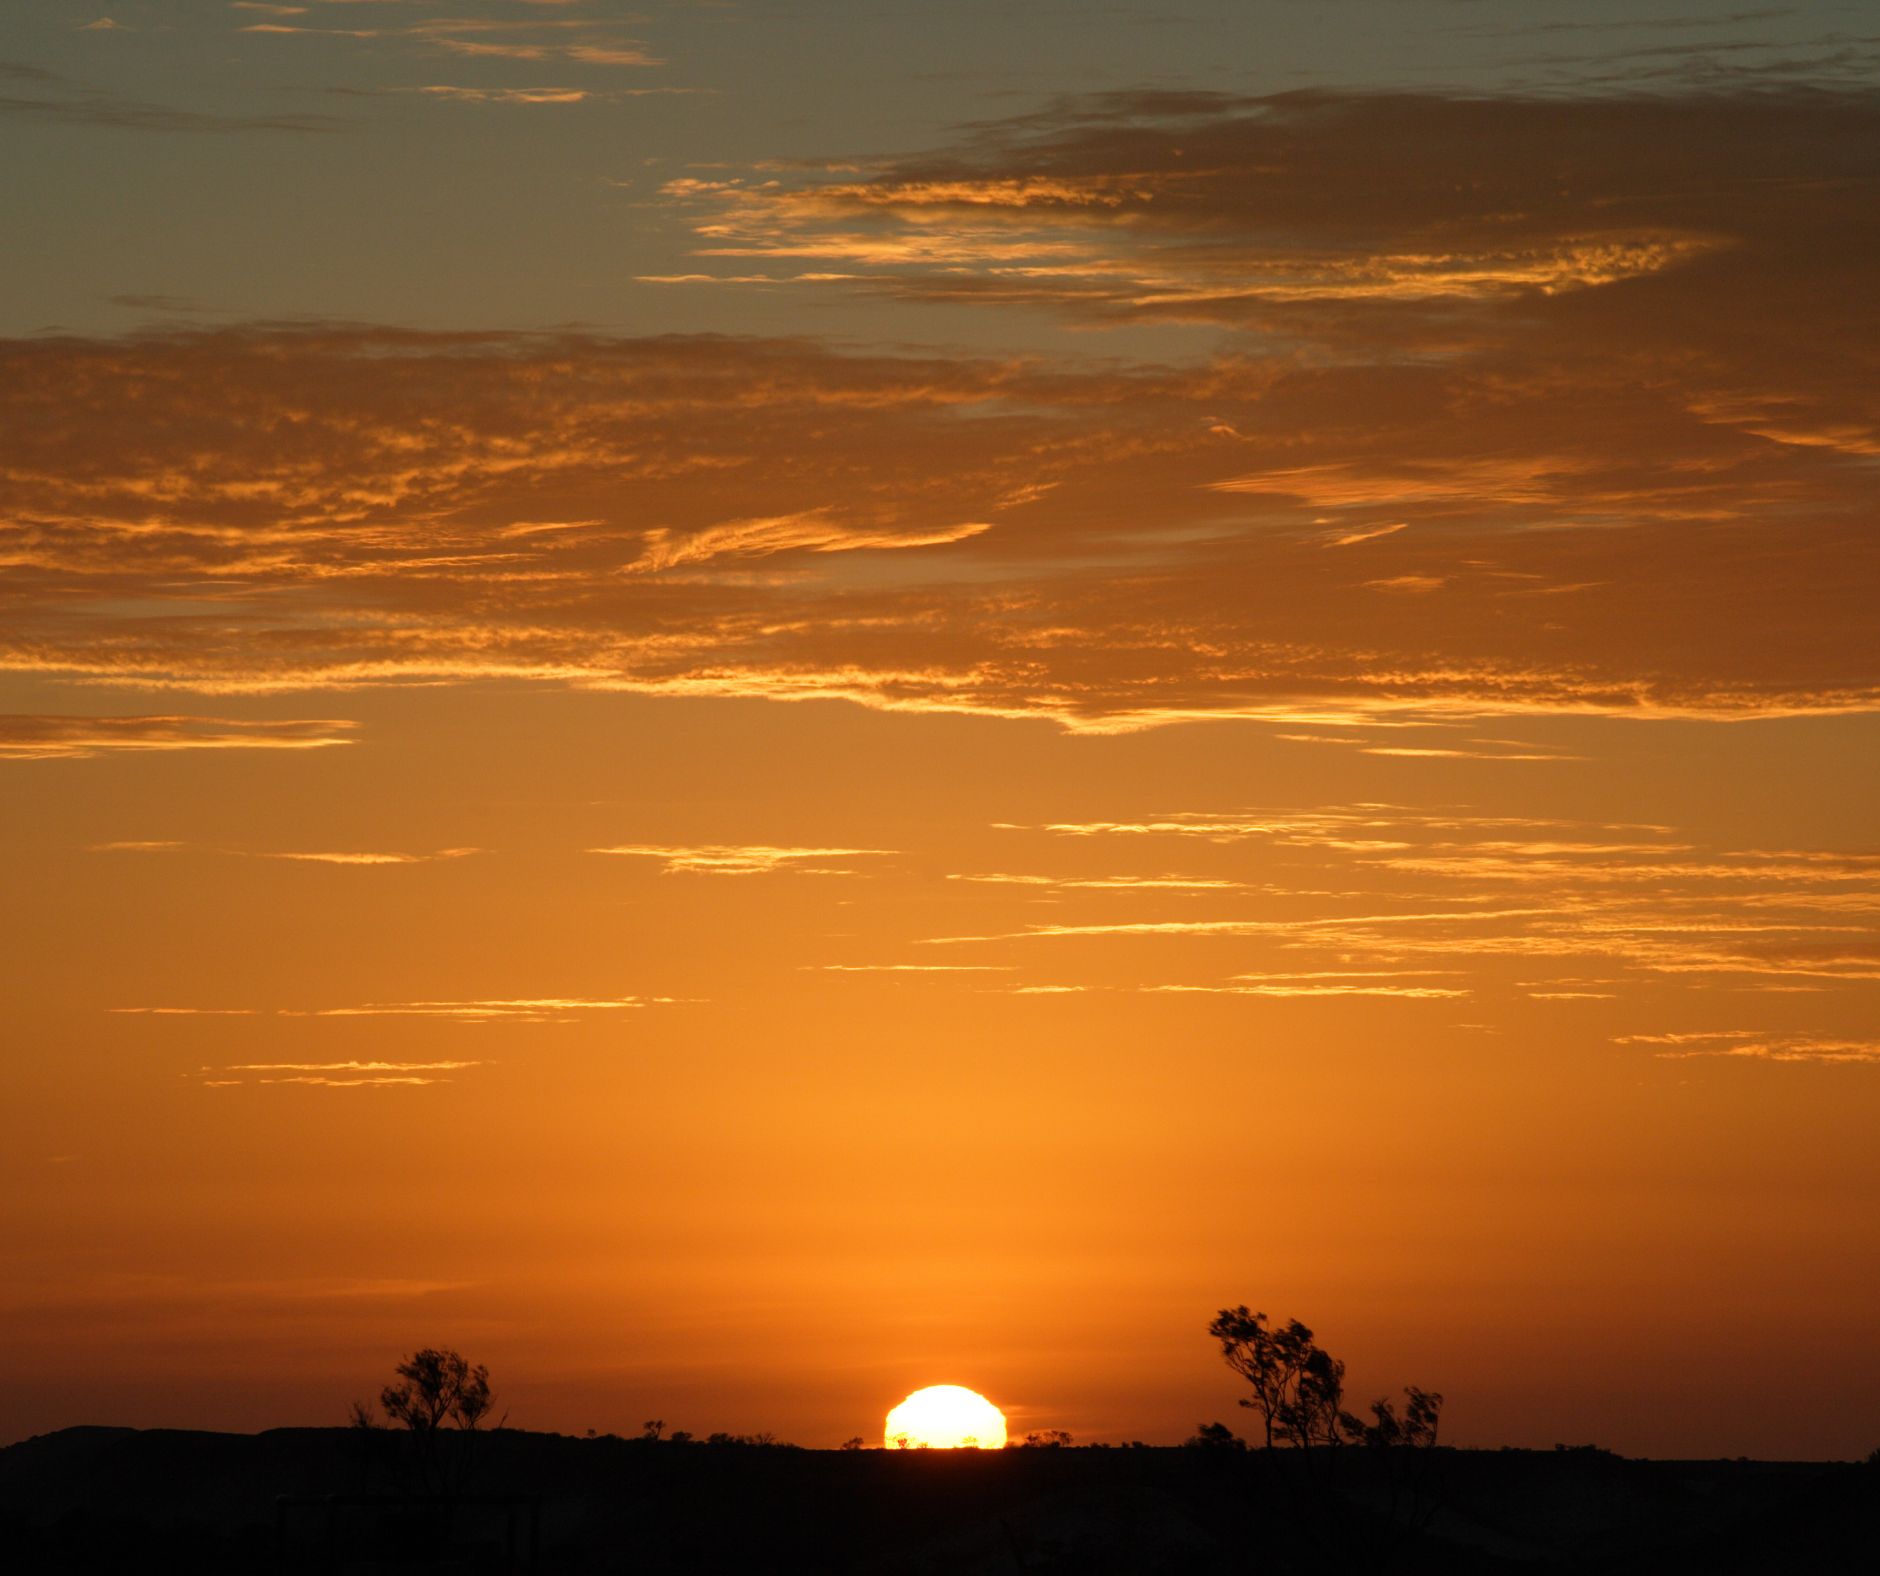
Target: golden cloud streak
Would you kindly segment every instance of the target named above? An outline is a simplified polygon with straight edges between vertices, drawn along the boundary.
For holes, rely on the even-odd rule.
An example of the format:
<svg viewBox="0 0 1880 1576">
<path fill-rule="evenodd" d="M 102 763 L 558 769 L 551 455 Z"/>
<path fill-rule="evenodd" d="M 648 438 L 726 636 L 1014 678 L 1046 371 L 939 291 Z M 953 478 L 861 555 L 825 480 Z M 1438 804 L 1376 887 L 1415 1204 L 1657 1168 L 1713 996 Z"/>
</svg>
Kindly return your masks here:
<svg viewBox="0 0 1880 1576">
<path fill-rule="evenodd" d="M 648 858 L 662 861 L 665 873 L 743 876 L 792 871 L 799 874 L 848 875 L 858 873 L 845 867 L 847 861 L 858 857 L 889 857 L 893 850 L 828 847 L 784 847 L 764 845 L 718 845 L 674 846 L 633 844 L 591 848 L 587 852 L 594 854 Z"/>
<path fill-rule="evenodd" d="M 237 749 L 305 750 L 354 743 L 346 733 L 357 724 L 338 720 L 257 721 L 184 715 L 94 716 L 0 714 L 0 759 L 30 760 L 79 759 L 124 752 Z"/>
</svg>

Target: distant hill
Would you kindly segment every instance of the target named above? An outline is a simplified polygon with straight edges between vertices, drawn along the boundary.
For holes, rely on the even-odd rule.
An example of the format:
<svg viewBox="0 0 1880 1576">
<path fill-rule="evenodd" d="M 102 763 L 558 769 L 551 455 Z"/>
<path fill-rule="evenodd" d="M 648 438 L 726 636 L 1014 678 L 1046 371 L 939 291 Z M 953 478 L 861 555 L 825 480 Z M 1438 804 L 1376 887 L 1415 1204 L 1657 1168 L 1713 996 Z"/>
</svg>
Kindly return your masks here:
<svg viewBox="0 0 1880 1576">
<path fill-rule="evenodd" d="M 26 1572 L 387 1572 L 407 1570 L 678 1573 L 810 1571 L 946 1576 L 1025 1572 L 1127 1573 L 1498 1572 L 1553 1570 L 1635 1576 L 1650 1572 L 1870 1572 L 1880 1567 L 1880 1468 L 1839 1464 L 1632 1461 L 1592 1451 L 1434 1451 L 1426 1493 L 1412 1499 L 1380 1462 L 1353 1448 L 1337 1459 L 1202 1448 L 1029 1449 L 994 1452 L 828 1452 L 743 1444 L 677 1444 L 506 1431 L 480 1439 L 462 1501 L 448 1507 L 401 1492 L 400 1439 L 337 1429 L 282 1429 L 254 1435 L 77 1427 L 0 1449 L 0 1565 Z"/>
</svg>

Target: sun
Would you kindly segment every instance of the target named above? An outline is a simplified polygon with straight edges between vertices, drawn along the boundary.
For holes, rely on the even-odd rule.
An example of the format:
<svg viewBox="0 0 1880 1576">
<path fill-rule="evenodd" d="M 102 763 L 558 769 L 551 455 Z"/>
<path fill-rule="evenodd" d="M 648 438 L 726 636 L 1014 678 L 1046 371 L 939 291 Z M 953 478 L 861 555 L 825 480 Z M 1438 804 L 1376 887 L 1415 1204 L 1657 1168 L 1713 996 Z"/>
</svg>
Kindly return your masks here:
<svg viewBox="0 0 1880 1576">
<path fill-rule="evenodd" d="M 953 1449 L 958 1448 L 1001 1449 L 1007 1442 L 1006 1418 L 996 1406 L 974 1391 L 957 1385 L 938 1385 L 916 1390 L 888 1413 L 883 1441 L 888 1449 L 907 1448 Z"/>
</svg>

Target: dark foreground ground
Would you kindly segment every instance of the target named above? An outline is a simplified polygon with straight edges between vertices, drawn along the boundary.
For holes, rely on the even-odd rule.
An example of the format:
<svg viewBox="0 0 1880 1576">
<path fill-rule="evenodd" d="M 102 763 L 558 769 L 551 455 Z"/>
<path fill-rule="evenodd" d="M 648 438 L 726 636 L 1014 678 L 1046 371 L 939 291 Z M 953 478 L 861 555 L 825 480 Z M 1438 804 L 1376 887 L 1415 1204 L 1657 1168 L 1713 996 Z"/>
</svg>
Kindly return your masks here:
<svg viewBox="0 0 1880 1576">
<path fill-rule="evenodd" d="M 482 1440 L 466 1499 L 446 1511 L 396 1493 L 412 1468 L 389 1437 L 363 1440 L 343 1430 L 274 1430 L 257 1436 L 86 1428 L 67 1430 L 0 1449 L 0 1567 L 16 1572 L 346 1572 L 530 1570 L 544 1572 L 1014 1573 L 1572 1572 L 1814 1573 L 1880 1570 L 1880 1467 L 1836 1464 L 1629 1461 L 1594 1451 L 1436 1451 L 1423 1460 L 1429 1475 L 1414 1493 L 1398 1463 L 1345 1449 L 1336 1462 L 1202 1449 L 1037 1449 L 952 1453 L 825 1452 L 742 1445 L 666 1444 L 509 1432 Z"/>
</svg>

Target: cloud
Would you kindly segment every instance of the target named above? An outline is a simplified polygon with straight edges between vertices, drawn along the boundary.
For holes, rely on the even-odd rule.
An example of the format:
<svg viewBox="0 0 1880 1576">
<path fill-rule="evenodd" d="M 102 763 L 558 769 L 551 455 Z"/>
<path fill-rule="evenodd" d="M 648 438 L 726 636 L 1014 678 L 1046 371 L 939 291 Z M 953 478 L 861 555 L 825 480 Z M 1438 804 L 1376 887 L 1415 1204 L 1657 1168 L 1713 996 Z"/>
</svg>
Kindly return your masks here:
<svg viewBox="0 0 1880 1576">
<path fill-rule="evenodd" d="M 1259 983 L 1237 983 L 1214 985 L 1171 984 L 1145 987 L 1154 993 L 1193 993 L 1286 998 L 1383 997 L 1407 999 L 1452 999 L 1471 996 L 1472 990 L 1460 987 L 1402 986 L 1383 983 L 1316 983 L 1276 981 Z"/>
<path fill-rule="evenodd" d="M 1226 878 L 1167 875 L 1146 876 L 1128 875 L 1069 878 L 1002 872 L 948 874 L 948 880 L 980 884 L 1041 887 L 1059 891 L 1128 891 L 1215 892 L 1247 889 L 1246 883 Z"/>
<path fill-rule="evenodd" d="M 653 572 L 721 558 L 759 558 L 798 550 L 821 553 L 928 547 L 966 540 L 992 528 L 987 522 L 966 522 L 915 532 L 862 528 L 840 523 L 828 507 L 793 514 L 723 522 L 707 527 L 677 541 L 666 527 L 646 532 L 646 551 L 627 569 Z"/>
<path fill-rule="evenodd" d="M 590 848 L 589 853 L 661 860 L 665 873 L 743 876 L 770 874 L 782 871 L 819 875 L 848 875 L 858 873 L 847 866 L 855 858 L 890 856 L 892 850 L 828 847 L 798 847 L 759 845 L 706 845 L 680 846 L 632 844 Z"/>
<path fill-rule="evenodd" d="M 1602 1000 L 1646 990 L 1780 991 L 1859 1000 L 1880 980 L 1880 857 L 1863 850 L 1709 847 L 1666 826 L 1479 814 L 1464 806 L 1362 804 L 1319 808 L 1166 813 L 1135 820 L 1053 823 L 1010 831 L 1073 839 L 1169 840 L 1212 844 L 1281 878 L 1264 886 L 1252 912 L 1209 911 L 1178 917 L 1129 889 L 1059 894 L 1082 909 L 1023 927 L 926 938 L 926 944 L 953 947 L 1052 943 L 1057 948 L 1100 945 L 1118 938 L 1152 939 L 1164 950 L 1203 949 L 1211 956 L 1236 949 L 1262 964 L 1220 981 L 1182 984 L 1178 989 L 1233 994 L 1359 994 L 1481 989 L 1478 982 L 1426 985 L 1421 979 L 1435 973 L 1522 970 L 1504 985 L 1533 1001 Z"/>
<path fill-rule="evenodd" d="M 446 1074 L 484 1066 L 486 1062 L 470 1060 L 412 1061 L 349 1060 L 345 1061 L 237 1064 L 203 1068 L 195 1077 L 206 1087 L 238 1087 L 246 1085 L 294 1085 L 333 1088 L 399 1087 L 425 1086 L 453 1081 Z"/>
<path fill-rule="evenodd" d="M 1247 97 L 1217 94 L 1099 94 L 974 129 L 954 147 L 874 163 L 862 179 L 772 170 L 667 188 L 693 215 L 701 258 L 818 257 L 856 276 L 847 285 L 914 299 L 1054 308 L 1088 318 L 1169 317 L 1244 324 L 1315 337 L 1397 326 L 1453 343 L 1510 326 L 1508 303 L 1593 296 L 1629 282 L 1652 281 L 1743 251 L 1749 238 L 1780 242 L 1784 226 L 1820 230 L 1836 223 L 1848 193 L 1809 185 L 1811 177 L 1872 179 L 1870 96 L 1764 84 L 1689 94 L 1489 96 L 1308 90 Z"/>
<path fill-rule="evenodd" d="M 441 84 L 428 84 L 408 87 L 336 90 L 359 94 L 416 94 L 441 102 L 494 106 L 555 107 L 614 102 L 645 97 L 693 96 L 711 93 L 710 89 L 670 86 L 601 89 L 569 86 L 497 87 Z"/>
<path fill-rule="evenodd" d="M 1549 762 L 1578 760 L 1584 757 L 1560 752 L 1498 748 L 1421 747 L 1369 744 L 1360 747 L 1360 753 L 1382 757 L 1460 759 L 1502 761 Z"/>
<path fill-rule="evenodd" d="M 1390 535 L 1408 528 L 1404 521 L 1371 526 L 1366 526 L 1342 532 L 1328 539 L 1324 545 L 1331 547 L 1349 546 Z"/>
<path fill-rule="evenodd" d="M 1696 300 L 1687 344 L 1663 360 L 1561 345 L 1404 357 L 1390 336 L 1319 359 L 1237 349 L 1184 366 L 978 356 L 838 353 L 794 340 L 415 333 L 389 329 L 251 328 L 0 342 L 0 671 L 230 695 L 507 680 L 658 695 L 848 700 L 883 709 L 1039 718 L 1098 733 L 1233 717 L 1306 728 L 1559 714 L 1732 719 L 1864 711 L 1880 700 L 1863 589 L 1880 570 L 1866 460 L 1849 446 L 1772 441 L 1718 390 L 1755 381 L 1758 411 L 1780 396 L 1811 432 L 1853 432 L 1873 398 L 1833 350 L 1773 367 L 1734 331 L 1745 311 Z M 1826 260 L 1809 288 L 1757 306 L 1776 337 L 1835 340 L 1814 303 L 1840 300 Z"/>
<path fill-rule="evenodd" d="M 890 964 L 827 964 L 803 965 L 805 969 L 830 972 L 857 973 L 879 972 L 928 974 L 937 973 L 1008 972 L 1011 966 L 978 964 L 953 965 L 894 963 Z"/>
<path fill-rule="evenodd" d="M 656 67 L 666 63 L 648 52 L 644 44 L 625 35 L 616 24 L 595 17 L 469 17 L 458 15 L 349 27 L 329 26 L 309 21 L 277 20 L 243 23 L 237 32 L 276 39 L 346 40 L 407 47 L 466 58 L 522 61 L 536 64 L 560 62 L 575 66 Z M 248 6 L 252 10 L 277 18 L 310 16 L 303 7 Z"/>
<path fill-rule="evenodd" d="M 88 852 L 125 852 L 170 853 L 188 850 L 199 850 L 236 857 L 362 867 L 407 865 L 457 859 L 483 852 L 475 847 L 446 848 L 424 853 L 373 851 L 339 851 L 325 852 L 273 851 L 227 848 L 169 840 L 123 840 L 88 845 Z"/>
<path fill-rule="evenodd" d="M 1447 582 L 1447 577 L 1439 575 L 1409 574 L 1398 576 L 1364 581 L 1366 588 L 1393 593 L 1420 595 L 1440 590 Z"/>
<path fill-rule="evenodd" d="M 311 1009 L 276 1009 L 281 1015 L 326 1018 L 395 1017 L 440 1018 L 469 1023 L 508 1021 L 531 1023 L 569 1023 L 578 1021 L 581 1014 L 637 1010 L 652 1004 L 666 1004 L 672 999 L 627 996 L 611 998 L 558 997 L 391 1002 Z"/>
<path fill-rule="evenodd" d="M 609 998 L 561 997 L 383 1002 L 315 1008 L 267 1008 L 273 1016 L 330 1019 L 389 1017 L 435 1018 L 474 1024 L 509 1022 L 534 1024 L 578 1022 L 582 1014 L 619 1012 L 675 1003 L 675 998 L 626 996 Z M 258 1016 L 264 1009 L 130 1006 L 106 1009 L 113 1014 L 167 1016 Z"/>
<path fill-rule="evenodd" d="M 379 866 L 402 865 L 457 859 L 480 852 L 474 847 L 443 849 L 428 853 L 384 852 L 273 852 L 257 854 L 252 857 L 347 866 Z"/>
<path fill-rule="evenodd" d="M 443 85 L 428 85 L 407 90 L 428 96 L 457 102 L 516 105 L 569 105 L 587 102 L 598 96 L 591 91 L 577 88 L 544 87 L 540 88 L 485 88 Z"/>
<path fill-rule="evenodd" d="M 1656 1054 L 1665 1059 L 1730 1058 L 1776 1062 L 1842 1064 L 1880 1064 L 1880 1042 L 1870 1038 L 1843 1037 L 1805 1032 L 1739 1030 L 1629 1035 L 1617 1037 L 1613 1043 L 1661 1046 Z"/>
<path fill-rule="evenodd" d="M 294 720 L 260 721 L 186 715 L 101 716 L 0 714 L 0 760 L 80 759 L 128 752 L 237 749 L 307 750 L 353 743 L 347 732 L 357 725 L 343 720 Z"/>
</svg>

